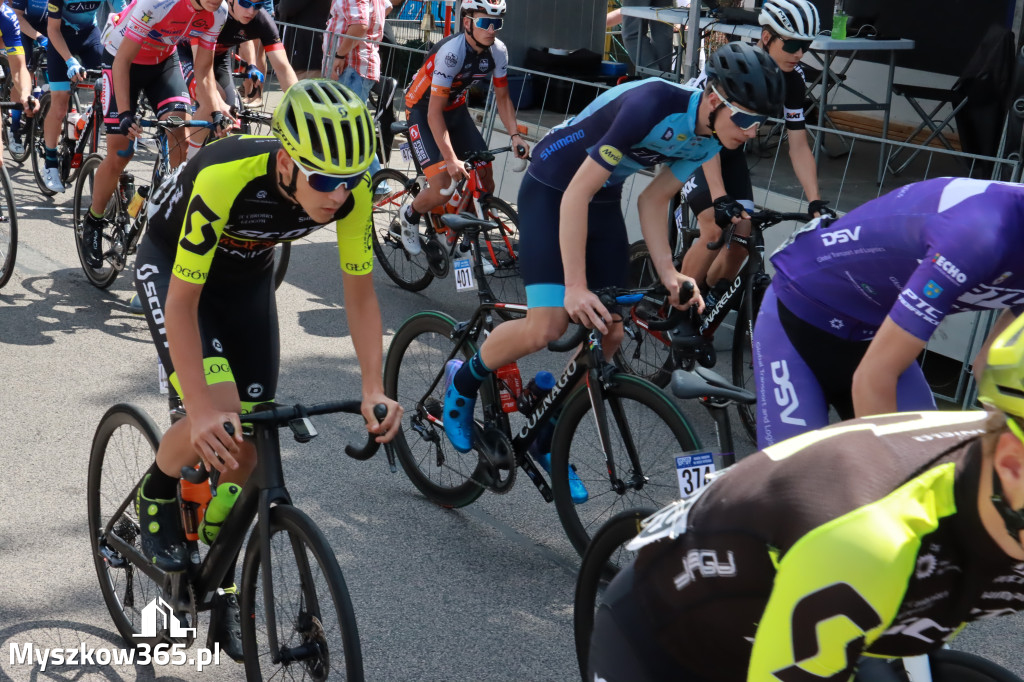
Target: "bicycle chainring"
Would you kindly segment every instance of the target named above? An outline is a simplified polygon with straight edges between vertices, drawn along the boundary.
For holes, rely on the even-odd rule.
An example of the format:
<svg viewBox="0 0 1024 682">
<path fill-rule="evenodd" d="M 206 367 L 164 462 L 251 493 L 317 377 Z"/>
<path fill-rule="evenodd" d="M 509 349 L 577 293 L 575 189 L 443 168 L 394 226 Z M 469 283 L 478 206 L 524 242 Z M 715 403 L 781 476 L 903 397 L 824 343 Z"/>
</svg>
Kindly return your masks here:
<svg viewBox="0 0 1024 682">
<path fill-rule="evenodd" d="M 499 494 L 507 493 L 515 483 L 517 469 L 516 465 L 514 448 L 505 432 L 495 427 L 488 427 L 482 430 L 477 429 L 478 452 L 481 457 L 481 468 L 487 480 L 481 480 L 490 491 Z"/>
<path fill-rule="evenodd" d="M 428 238 L 423 246 L 423 251 L 426 256 L 428 265 L 428 269 L 435 278 L 442 279 L 448 275 L 450 270 L 450 263 L 445 249 L 435 237 Z"/>
</svg>

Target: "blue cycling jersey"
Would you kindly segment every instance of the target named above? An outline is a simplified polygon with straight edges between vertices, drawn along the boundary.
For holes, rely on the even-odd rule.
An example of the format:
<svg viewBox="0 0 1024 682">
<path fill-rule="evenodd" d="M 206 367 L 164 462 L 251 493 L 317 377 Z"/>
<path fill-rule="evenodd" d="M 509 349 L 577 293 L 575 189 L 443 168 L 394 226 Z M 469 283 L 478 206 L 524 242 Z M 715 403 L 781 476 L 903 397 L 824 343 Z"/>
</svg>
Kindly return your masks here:
<svg viewBox="0 0 1024 682">
<path fill-rule="evenodd" d="M 652 78 L 623 84 L 604 92 L 577 115 L 551 130 L 535 147 L 529 172 L 538 180 L 555 189 L 564 190 L 587 156 L 612 173 L 604 187 L 619 185 L 632 173 L 662 163 L 668 164 L 675 177 L 683 182 L 703 163 L 718 153 L 722 146 L 712 138 L 695 135 L 696 116 L 703 92 L 661 79 Z"/>
<path fill-rule="evenodd" d="M 928 340 L 946 314 L 963 311 L 1010 308 L 1017 314 L 1024 311 L 1024 185 L 962 178 L 940 178 L 908 185 L 865 204 L 825 227 L 818 219 L 801 228 L 770 258 L 777 272 L 772 284 L 781 302 L 800 318 L 839 337 L 855 340 L 871 339 L 886 316 L 919 339 Z"/>
<path fill-rule="evenodd" d="M 96 15 L 104 0 L 49 0 L 48 9 L 50 16 L 56 19 L 61 19 L 65 25 L 69 25 L 77 30 L 97 25 Z M 124 9 L 126 2 L 122 0 L 110 0 L 110 6 L 114 12 L 119 12 Z"/>
<path fill-rule="evenodd" d="M 3 53 L 9 55 L 25 54 L 21 39 L 19 22 L 13 10 L 5 4 L 0 5 L 0 38 L 3 42 Z"/>
<path fill-rule="evenodd" d="M 7 4 L 13 9 L 22 11 L 25 18 L 36 31 L 46 35 L 47 13 L 47 6 L 48 0 L 7 0 Z"/>
</svg>

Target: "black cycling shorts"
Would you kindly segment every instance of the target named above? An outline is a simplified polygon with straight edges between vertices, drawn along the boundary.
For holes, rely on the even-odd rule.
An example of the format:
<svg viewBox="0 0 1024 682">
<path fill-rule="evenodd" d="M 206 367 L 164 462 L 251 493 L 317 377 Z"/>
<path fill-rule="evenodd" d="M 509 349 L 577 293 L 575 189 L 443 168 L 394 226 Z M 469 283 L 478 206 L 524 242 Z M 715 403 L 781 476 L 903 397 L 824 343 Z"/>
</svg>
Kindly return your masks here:
<svg viewBox="0 0 1024 682">
<path fill-rule="evenodd" d="M 216 81 L 223 91 L 224 101 L 230 107 L 240 110 L 241 105 L 230 67 L 231 59 L 231 54 L 229 50 L 215 55 L 214 62 L 214 75 Z"/>
<path fill-rule="evenodd" d="M 413 154 L 428 180 L 446 171 L 446 164 L 428 124 L 426 109 L 414 108 L 406 112 L 409 125 L 408 139 Z M 444 112 L 444 119 L 452 147 L 458 159 L 464 159 L 470 152 L 486 150 L 487 146 L 466 106 L 460 106 Z"/>
<path fill-rule="evenodd" d="M 744 206 L 749 214 L 754 210 L 753 193 L 751 180 L 743 148 L 735 149 L 722 149 L 718 154 L 721 164 L 722 177 L 726 193 Z M 682 191 L 683 198 L 689 206 L 694 216 L 714 206 L 702 166 L 684 184 Z"/>
<path fill-rule="evenodd" d="M 564 275 L 559 238 L 560 211 L 563 192 L 543 184 L 527 172 L 522 181 L 518 197 L 519 215 L 519 264 L 529 307 L 561 307 L 564 302 Z M 587 284 L 590 289 L 613 286 L 625 286 L 627 279 L 629 242 L 625 222 L 621 208 L 621 185 L 611 190 L 601 190 L 589 205 L 586 251 L 586 268 Z"/>
<path fill-rule="evenodd" d="M 178 54 L 175 52 L 163 62 L 153 65 L 132 64 L 130 68 L 130 93 L 132 113 L 136 113 L 135 108 L 140 92 L 145 94 L 151 109 L 155 111 L 158 118 L 175 111 L 184 112 L 191 112 L 191 100 L 180 65 Z M 117 102 L 113 92 L 113 81 L 111 67 L 106 66 L 103 71 L 103 106 L 105 114 L 104 120 L 107 135 L 119 135 Z M 114 55 L 105 52 L 106 64 L 113 64 Z"/>
<path fill-rule="evenodd" d="M 226 372 L 231 372 L 242 403 L 271 401 L 276 396 L 280 359 L 280 345 L 272 260 L 267 267 L 251 271 L 240 268 L 213 268 L 201 294 L 198 315 L 203 357 L 207 367 L 208 383 L 218 383 Z M 167 343 L 164 314 L 164 308 L 174 260 L 146 235 L 140 241 L 136 257 L 135 284 L 158 354 L 169 377 L 173 375 L 174 369 Z"/>
</svg>

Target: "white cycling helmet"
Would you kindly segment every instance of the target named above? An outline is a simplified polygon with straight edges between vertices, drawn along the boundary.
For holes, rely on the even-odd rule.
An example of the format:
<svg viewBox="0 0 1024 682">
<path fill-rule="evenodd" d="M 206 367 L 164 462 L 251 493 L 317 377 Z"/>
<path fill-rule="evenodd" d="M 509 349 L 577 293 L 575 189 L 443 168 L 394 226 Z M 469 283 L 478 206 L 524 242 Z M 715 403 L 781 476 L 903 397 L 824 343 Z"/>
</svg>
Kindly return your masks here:
<svg viewBox="0 0 1024 682">
<path fill-rule="evenodd" d="M 772 30 L 784 39 L 813 40 L 820 31 L 820 18 L 816 6 L 807 0 L 765 0 L 759 16 L 759 24 Z"/>
<path fill-rule="evenodd" d="M 462 17 L 465 12 L 476 11 L 484 11 L 488 16 L 502 17 L 506 12 L 506 4 L 505 0 L 461 0 L 455 16 Z"/>
</svg>

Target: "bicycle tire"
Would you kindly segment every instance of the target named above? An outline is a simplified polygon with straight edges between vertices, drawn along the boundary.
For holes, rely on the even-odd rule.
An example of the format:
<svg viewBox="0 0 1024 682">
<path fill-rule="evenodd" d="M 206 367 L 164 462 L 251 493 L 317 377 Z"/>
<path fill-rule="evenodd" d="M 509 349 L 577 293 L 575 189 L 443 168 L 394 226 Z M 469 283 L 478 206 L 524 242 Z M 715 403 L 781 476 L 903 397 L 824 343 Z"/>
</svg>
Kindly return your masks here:
<svg viewBox="0 0 1024 682">
<path fill-rule="evenodd" d="M 578 662 L 583 682 L 588 682 L 589 645 L 600 594 L 615 576 L 625 561 L 631 560 L 632 555 L 622 546 L 641 531 L 641 521 L 655 513 L 655 509 L 631 509 L 617 513 L 595 532 L 592 540 L 583 556 L 576 583 L 573 616 L 574 638 Z"/>
<path fill-rule="evenodd" d="M 1020 677 L 987 659 L 966 652 L 948 649 L 942 649 L 928 655 L 932 670 L 933 682 L 1022 682 Z"/>
<path fill-rule="evenodd" d="M 31 152 L 28 142 L 28 134 L 31 130 L 35 118 L 29 119 L 23 115 L 21 124 L 21 128 L 23 139 L 23 151 L 20 153 L 16 153 L 11 149 L 7 149 L 11 157 L 16 163 L 23 164 L 28 159 Z M 3 136 L 5 146 L 9 146 L 7 143 L 9 139 L 7 129 L 11 122 L 11 116 L 9 112 L 5 112 L 3 116 L 4 125 Z"/>
<path fill-rule="evenodd" d="M 306 514 L 290 505 L 278 505 L 269 509 L 270 559 L 272 565 L 273 603 L 267 604 L 264 599 L 259 526 L 253 529 L 246 548 L 241 583 L 241 630 L 247 681 L 270 679 L 283 672 L 282 677 L 288 677 L 289 666 L 301 667 L 301 679 L 322 680 L 337 674 L 339 656 L 344 660 L 344 679 L 360 682 L 364 679 L 361 648 L 354 611 L 344 578 L 334 552 L 323 533 Z M 275 609 L 278 645 L 293 650 L 305 644 L 314 644 L 315 655 L 275 663 L 270 660 L 265 608 Z M 295 594 L 287 595 L 285 589 L 288 584 L 298 588 Z M 282 612 L 293 607 L 299 608 L 295 614 Z M 279 548 L 274 541 L 279 539 L 283 542 Z"/>
<path fill-rule="evenodd" d="M 281 242 L 275 249 L 274 277 L 275 289 L 279 289 L 285 278 L 290 259 L 291 244 L 287 242 Z"/>
<path fill-rule="evenodd" d="M 118 631 L 128 645 L 135 646 L 145 643 L 154 645 L 163 639 L 159 634 L 154 638 L 144 639 L 139 636 L 143 608 L 162 593 L 161 587 L 127 560 L 123 566 L 116 566 L 101 553 L 101 539 L 110 517 L 125 499 L 134 495 L 135 487 L 152 464 L 161 438 L 160 430 L 146 412 L 132 404 L 119 404 L 108 409 L 98 425 L 92 442 L 87 481 L 88 524 L 92 555 L 104 601 Z M 129 504 L 115 525 L 119 535 L 141 551 L 138 522 L 133 502 Z"/>
<path fill-rule="evenodd" d="M 624 338 L 615 356 L 617 365 L 628 372 L 645 379 L 662 388 L 668 385 L 677 363 L 670 344 L 665 341 L 661 335 L 654 335 L 639 325 L 636 320 L 626 318 Z M 644 288 L 656 284 L 659 280 L 651 262 L 647 245 L 643 240 L 638 240 L 629 246 L 628 282 L 630 287 Z"/>
<path fill-rule="evenodd" d="M 105 289 L 111 285 L 117 277 L 119 271 L 106 261 L 98 268 L 92 268 L 85 262 L 83 242 L 83 220 L 91 205 L 93 190 L 93 176 L 104 158 L 97 153 L 84 159 L 76 182 L 73 202 L 75 243 L 81 267 L 87 278 L 96 288 Z M 107 205 L 105 214 L 106 224 L 104 231 L 104 239 L 109 243 L 110 237 L 109 230 L 111 219 L 125 209 L 119 205 L 116 190 Z"/>
<path fill-rule="evenodd" d="M 481 207 L 484 218 L 496 222 L 500 227 L 496 230 L 489 230 L 481 242 L 487 251 L 483 255 L 494 268 L 494 272 L 484 276 L 484 284 L 494 301 L 526 305 L 526 294 L 518 259 L 519 229 L 519 217 L 515 209 L 504 200 L 491 196 L 482 200 Z M 495 310 L 498 316 L 505 320 L 522 318 L 525 314 L 500 308 Z"/>
<path fill-rule="evenodd" d="M 390 231 L 392 224 L 399 220 L 399 212 L 407 206 L 419 191 L 418 185 L 411 182 L 405 174 L 395 169 L 385 168 L 374 175 L 371 182 L 371 192 L 374 198 L 372 218 L 373 249 L 379 263 L 391 280 L 401 288 L 410 291 L 420 291 L 430 284 L 434 277 L 429 270 L 425 251 L 411 257 L 402 245 L 401 240 L 392 235 Z M 390 191 L 378 195 L 377 190 L 384 181 L 388 183 Z"/>
<path fill-rule="evenodd" d="M 31 155 L 31 163 L 35 182 L 40 191 L 46 196 L 54 196 L 58 193 L 47 188 L 43 180 L 42 174 L 45 164 L 44 122 L 51 106 L 51 94 L 47 91 L 40 99 L 39 111 L 32 119 L 29 138 L 26 147 Z M 61 129 L 56 148 L 59 150 L 63 148 L 64 126 L 62 121 Z"/>
<path fill-rule="evenodd" d="M 18 227 L 10 179 L 7 169 L 0 164 L 0 183 L 4 196 L 3 202 L 0 206 L 0 288 L 7 284 L 13 274 L 17 254 L 18 234 Z"/>
<path fill-rule="evenodd" d="M 459 453 L 449 442 L 441 426 L 426 423 L 426 437 L 412 427 L 418 416 L 414 407 L 440 372 L 452 348 L 451 336 L 456 321 L 442 313 L 429 311 L 415 314 L 404 322 L 395 335 L 389 347 L 384 367 L 384 387 L 386 395 L 400 403 L 405 410 L 405 420 L 393 443 L 397 457 L 413 485 L 429 500 L 443 507 L 454 508 L 466 506 L 480 497 L 484 489 L 477 481 L 482 473 L 477 453 Z M 444 398 L 444 387 L 441 381 L 431 396 L 433 409 L 440 413 Z M 487 383 L 482 386 L 477 408 L 478 414 L 490 391 Z M 468 343 L 463 355 L 468 359 L 477 348 Z M 430 438 L 438 438 L 436 445 Z"/>
<path fill-rule="evenodd" d="M 587 388 L 582 386 L 569 398 L 555 425 L 551 454 L 551 486 L 559 518 L 573 546 L 582 557 L 593 532 L 612 515 L 622 510 L 651 507 L 660 508 L 680 497 L 674 457 L 699 448 L 699 442 L 688 422 L 669 397 L 651 383 L 629 374 L 618 373 L 605 391 L 611 446 L 618 477 L 626 481 L 634 470 L 625 453 L 621 421 L 629 427 L 627 436 L 634 444 L 646 482 L 639 490 L 628 487 L 619 494 L 611 484 Z M 571 464 L 590 495 L 586 502 L 575 504 L 570 495 L 569 468 Z M 622 411 L 622 421 L 613 414 L 617 409 Z"/>
<path fill-rule="evenodd" d="M 734 385 L 756 393 L 755 379 L 753 369 L 752 329 L 763 297 L 763 290 L 753 286 L 752 278 L 748 278 L 743 298 L 737 311 L 736 325 L 733 331 L 731 354 L 732 380 Z M 737 412 L 745 432 L 752 442 L 757 443 L 757 427 L 756 404 L 750 405 L 736 403 Z"/>
</svg>

